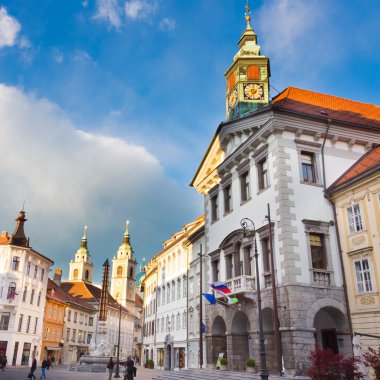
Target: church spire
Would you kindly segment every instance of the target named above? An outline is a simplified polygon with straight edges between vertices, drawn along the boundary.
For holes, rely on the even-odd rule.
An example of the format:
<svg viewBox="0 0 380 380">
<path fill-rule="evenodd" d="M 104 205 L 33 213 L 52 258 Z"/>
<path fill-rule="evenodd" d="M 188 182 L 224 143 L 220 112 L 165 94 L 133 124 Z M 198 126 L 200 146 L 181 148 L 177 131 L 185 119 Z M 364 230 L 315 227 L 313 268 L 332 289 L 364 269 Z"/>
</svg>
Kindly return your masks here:
<svg viewBox="0 0 380 380">
<path fill-rule="evenodd" d="M 129 228 L 129 220 L 127 220 L 126 223 L 126 228 L 125 232 L 123 236 L 123 244 L 127 244 L 130 245 L 130 241 Z"/>
<path fill-rule="evenodd" d="M 25 213 L 22 209 L 22 211 L 20 211 L 18 216 L 16 219 L 17 224 L 14 232 L 10 239 L 10 244 L 19 246 L 28 247 L 29 247 L 29 240 L 26 236 L 24 230 L 24 224 L 27 220 L 25 217 Z"/>
<path fill-rule="evenodd" d="M 82 235 L 81 243 L 80 247 L 83 248 L 85 248 L 88 252 L 87 245 L 87 235 L 86 237 L 87 228 L 88 228 L 86 224 L 84 227 L 83 237 Z"/>
<path fill-rule="evenodd" d="M 270 74 L 269 59 L 260 53 L 260 47 L 257 43 L 257 37 L 251 26 L 251 11 L 247 0 L 245 8 L 245 14 L 246 28 L 238 43 L 239 49 L 230 68 L 225 72 L 226 84 L 226 116 L 227 120 L 236 119 L 256 110 L 269 103 L 269 80 Z"/>
</svg>

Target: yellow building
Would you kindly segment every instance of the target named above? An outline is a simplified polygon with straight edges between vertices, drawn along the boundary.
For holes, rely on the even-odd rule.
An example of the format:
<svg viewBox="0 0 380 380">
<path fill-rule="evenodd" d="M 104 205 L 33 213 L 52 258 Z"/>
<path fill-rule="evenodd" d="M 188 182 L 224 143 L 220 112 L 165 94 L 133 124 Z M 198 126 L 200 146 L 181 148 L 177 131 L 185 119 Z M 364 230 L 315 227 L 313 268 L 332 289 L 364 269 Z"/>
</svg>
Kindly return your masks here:
<svg viewBox="0 0 380 380">
<path fill-rule="evenodd" d="M 326 192 L 335 207 L 341 247 L 342 260 L 350 309 L 350 314 L 353 332 L 361 336 L 362 349 L 366 350 L 370 346 L 377 349 L 380 343 L 380 328 L 380 243 L 380 146 L 376 146 L 365 154 L 328 188 Z"/>
<path fill-rule="evenodd" d="M 41 359 L 42 360 L 50 357 L 52 361 L 58 364 L 60 362 L 63 337 L 64 318 L 66 305 L 66 294 L 49 278 L 46 297 L 46 301 L 44 319 L 42 338 Z"/>
</svg>

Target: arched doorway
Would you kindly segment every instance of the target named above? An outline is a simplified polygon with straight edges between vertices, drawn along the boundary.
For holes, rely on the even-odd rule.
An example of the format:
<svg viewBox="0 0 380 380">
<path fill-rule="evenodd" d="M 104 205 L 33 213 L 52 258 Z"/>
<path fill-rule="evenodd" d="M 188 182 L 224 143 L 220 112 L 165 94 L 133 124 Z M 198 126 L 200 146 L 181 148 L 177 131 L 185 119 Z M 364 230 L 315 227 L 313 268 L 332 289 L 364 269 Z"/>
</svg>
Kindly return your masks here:
<svg viewBox="0 0 380 380">
<path fill-rule="evenodd" d="M 172 348 L 171 344 L 167 344 L 166 348 L 165 357 L 165 365 L 164 369 L 167 370 L 171 370 L 172 368 Z"/>
<path fill-rule="evenodd" d="M 225 357 L 227 354 L 227 346 L 226 329 L 226 325 L 224 320 L 221 316 L 217 316 L 214 320 L 212 325 L 211 332 L 211 345 L 207 347 L 212 349 L 208 351 L 207 358 L 208 356 L 208 363 L 215 365 L 216 364 L 219 353 L 224 353 Z"/>
<path fill-rule="evenodd" d="M 232 322 L 231 335 L 231 348 L 228 353 L 229 362 L 232 370 L 236 370 L 240 371 L 245 370 L 246 366 L 246 361 L 249 357 L 249 348 L 248 339 L 249 335 L 250 325 L 248 318 L 243 311 L 238 311 L 235 315 Z"/>
<path fill-rule="evenodd" d="M 347 332 L 349 331 L 347 318 L 345 316 L 341 311 L 333 307 L 325 307 L 316 312 L 314 320 L 315 336 L 315 341 L 316 345 L 322 348 L 328 348 L 337 353 L 348 354 L 346 347 L 350 347 L 350 338 Z"/>
</svg>

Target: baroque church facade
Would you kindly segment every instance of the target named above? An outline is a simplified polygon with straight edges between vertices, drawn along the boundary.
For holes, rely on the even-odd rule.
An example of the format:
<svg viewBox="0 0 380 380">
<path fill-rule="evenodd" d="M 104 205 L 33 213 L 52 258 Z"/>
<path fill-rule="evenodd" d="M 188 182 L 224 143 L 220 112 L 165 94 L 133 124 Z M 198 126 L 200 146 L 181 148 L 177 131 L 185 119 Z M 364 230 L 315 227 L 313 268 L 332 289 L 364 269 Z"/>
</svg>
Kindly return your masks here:
<svg viewBox="0 0 380 380">
<path fill-rule="evenodd" d="M 220 124 L 190 184 L 204 197 L 205 223 L 205 247 L 208 260 L 209 282 L 220 281 L 226 283 L 239 302 L 238 306 L 207 305 L 205 318 L 207 366 L 214 369 L 219 353 L 226 355 L 231 370 L 244 370 L 246 359 L 253 358 L 259 364 L 264 359 L 260 347 L 260 316 L 265 340 L 266 366 L 270 373 L 305 374 L 310 362 L 308 357 L 317 345 L 347 355 L 352 355 L 351 337 L 352 329 L 347 306 L 347 296 L 334 209 L 325 196 L 325 189 L 375 143 L 380 143 L 379 107 L 293 87 L 289 87 L 271 99 L 269 91 L 270 66 L 268 58 L 261 55 L 256 35 L 250 24 L 250 13 L 247 6 L 246 18 L 247 26 L 238 44 L 239 50 L 226 74 L 226 121 Z M 278 296 L 273 298 L 273 282 Z M 261 289 L 259 300 L 258 283 Z M 258 307 L 261 300 L 261 314 Z"/>
<path fill-rule="evenodd" d="M 87 243 L 87 227 L 85 227 L 84 232 L 79 249 L 76 251 L 74 259 L 69 262 L 69 277 L 68 281 L 60 283 L 60 287 L 72 297 L 90 306 L 91 305 L 97 309 L 97 313 L 91 318 L 91 340 L 77 342 L 72 340 L 78 335 L 78 328 L 74 330 L 72 325 L 68 325 L 67 314 L 65 318 L 66 324 L 64 328 L 65 344 L 73 347 L 68 350 L 76 353 L 69 353 L 70 361 L 79 360 L 81 353 L 87 353 L 101 345 L 106 355 L 116 355 L 118 336 L 119 318 L 120 320 L 120 359 L 137 352 L 134 346 L 134 340 L 136 320 L 139 316 L 135 309 L 135 300 L 137 296 L 135 292 L 136 272 L 137 263 L 134 259 L 132 247 L 130 243 L 130 237 L 127 223 L 122 242 L 112 260 L 111 275 L 110 283 L 106 284 L 107 297 L 102 322 L 99 318 L 100 308 L 102 297 L 102 289 L 92 283 L 93 265 Z"/>
</svg>

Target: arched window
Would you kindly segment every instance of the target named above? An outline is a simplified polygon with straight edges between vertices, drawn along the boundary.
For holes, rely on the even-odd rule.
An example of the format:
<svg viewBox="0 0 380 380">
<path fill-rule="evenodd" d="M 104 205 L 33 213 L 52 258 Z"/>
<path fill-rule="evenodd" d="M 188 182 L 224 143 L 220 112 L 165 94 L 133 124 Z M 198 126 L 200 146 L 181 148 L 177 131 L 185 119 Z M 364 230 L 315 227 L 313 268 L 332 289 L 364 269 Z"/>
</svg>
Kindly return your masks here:
<svg viewBox="0 0 380 380">
<path fill-rule="evenodd" d="M 117 267 L 117 276 L 122 276 L 122 271 L 123 273 L 122 268 L 122 266 L 118 266 L 120 267 Z"/>
<path fill-rule="evenodd" d="M 170 285 L 168 282 L 167 287 L 167 303 L 170 303 Z"/>
<path fill-rule="evenodd" d="M 133 276 L 133 267 L 130 267 L 130 274 L 129 275 L 131 279 Z"/>
<path fill-rule="evenodd" d="M 26 302 L 27 291 L 27 287 L 26 285 L 24 289 L 22 301 L 25 302 Z"/>
<path fill-rule="evenodd" d="M 41 290 L 38 295 L 37 304 L 37 306 L 40 306 L 41 296 Z"/>
<path fill-rule="evenodd" d="M 89 278 L 89 270 L 86 270 L 85 275 L 85 279 L 88 280 Z"/>
<path fill-rule="evenodd" d="M 73 277 L 75 281 L 76 279 L 77 281 L 79 273 L 78 269 L 75 269 L 73 273 Z"/>
<path fill-rule="evenodd" d="M 36 290 L 32 289 L 30 300 L 30 304 L 33 304 L 35 291 Z"/>
</svg>

